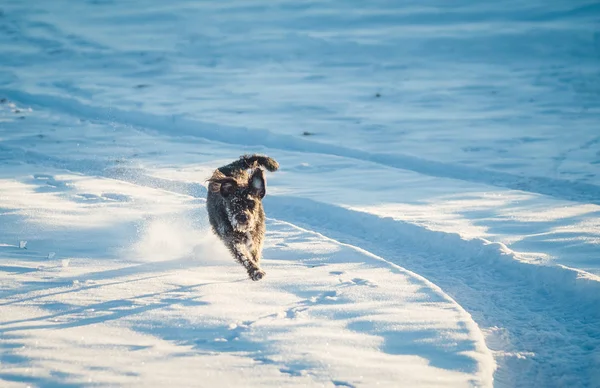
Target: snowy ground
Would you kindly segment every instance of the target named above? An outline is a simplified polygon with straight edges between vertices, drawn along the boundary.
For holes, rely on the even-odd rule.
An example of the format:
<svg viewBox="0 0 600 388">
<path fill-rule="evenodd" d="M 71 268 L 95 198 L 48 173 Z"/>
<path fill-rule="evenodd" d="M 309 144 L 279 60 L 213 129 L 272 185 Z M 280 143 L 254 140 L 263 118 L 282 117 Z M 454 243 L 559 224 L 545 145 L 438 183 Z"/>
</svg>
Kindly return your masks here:
<svg viewBox="0 0 600 388">
<path fill-rule="evenodd" d="M 600 387 L 600 79 L 600 6 L 594 1 L 467 2 L 326 1 L 134 2 L 56 0 L 51 2 L 0 2 L 0 379 L 1 386 L 481 386 Z M 280 162 L 282 169 L 270 175 L 265 208 L 269 217 L 263 282 L 250 282 L 206 227 L 204 181 L 213 169 L 247 152 L 268 153 Z"/>
</svg>

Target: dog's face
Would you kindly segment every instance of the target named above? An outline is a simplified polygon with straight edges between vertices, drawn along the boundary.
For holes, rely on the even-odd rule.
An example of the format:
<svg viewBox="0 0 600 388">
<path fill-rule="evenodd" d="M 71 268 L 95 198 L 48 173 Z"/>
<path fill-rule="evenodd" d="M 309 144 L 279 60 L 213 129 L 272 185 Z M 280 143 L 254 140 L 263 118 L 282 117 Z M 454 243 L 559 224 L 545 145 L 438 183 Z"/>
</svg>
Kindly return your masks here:
<svg viewBox="0 0 600 388">
<path fill-rule="evenodd" d="M 234 230 L 245 232 L 253 228 L 256 224 L 262 210 L 262 199 L 266 193 L 266 181 L 262 169 L 256 169 L 246 182 L 240 183 L 233 178 L 227 177 L 212 182 L 210 188 L 214 192 L 218 191 L 224 200 L 225 209 L 228 219 Z"/>
</svg>

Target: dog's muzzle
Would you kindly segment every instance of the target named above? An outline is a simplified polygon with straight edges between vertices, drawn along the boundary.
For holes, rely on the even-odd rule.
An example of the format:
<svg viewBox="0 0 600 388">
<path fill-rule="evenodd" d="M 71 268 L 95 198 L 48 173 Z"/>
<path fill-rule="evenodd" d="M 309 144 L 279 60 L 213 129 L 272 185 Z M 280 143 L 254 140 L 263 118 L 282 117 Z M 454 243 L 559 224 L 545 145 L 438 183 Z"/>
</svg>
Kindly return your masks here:
<svg viewBox="0 0 600 388">
<path fill-rule="evenodd" d="M 238 225 L 245 225 L 248 223 L 248 219 L 249 220 L 247 215 L 242 213 L 235 216 L 235 218 L 237 222 Z"/>
</svg>

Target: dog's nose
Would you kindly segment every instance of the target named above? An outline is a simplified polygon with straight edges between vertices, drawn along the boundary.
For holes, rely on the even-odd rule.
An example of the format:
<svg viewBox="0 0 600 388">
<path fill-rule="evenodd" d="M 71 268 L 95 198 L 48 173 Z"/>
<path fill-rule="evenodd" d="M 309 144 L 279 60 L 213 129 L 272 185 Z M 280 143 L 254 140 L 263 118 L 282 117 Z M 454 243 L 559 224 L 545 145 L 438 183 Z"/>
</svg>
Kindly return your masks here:
<svg viewBox="0 0 600 388">
<path fill-rule="evenodd" d="M 243 214 L 239 214 L 236 216 L 236 220 L 239 222 L 237 223 L 245 224 L 248 220 L 248 219 L 247 215 L 242 213 Z"/>
</svg>

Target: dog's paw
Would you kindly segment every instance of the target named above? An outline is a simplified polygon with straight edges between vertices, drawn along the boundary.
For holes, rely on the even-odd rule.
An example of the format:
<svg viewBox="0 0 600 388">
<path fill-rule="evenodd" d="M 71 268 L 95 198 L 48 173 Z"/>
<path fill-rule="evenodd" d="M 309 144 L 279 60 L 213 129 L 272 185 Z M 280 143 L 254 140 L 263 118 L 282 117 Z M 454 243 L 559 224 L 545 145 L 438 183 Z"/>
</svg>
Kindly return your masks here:
<svg viewBox="0 0 600 388">
<path fill-rule="evenodd" d="M 256 269 L 249 271 L 249 275 L 252 280 L 254 281 L 258 281 L 262 279 L 266 274 L 263 270 L 259 269 Z"/>
</svg>

